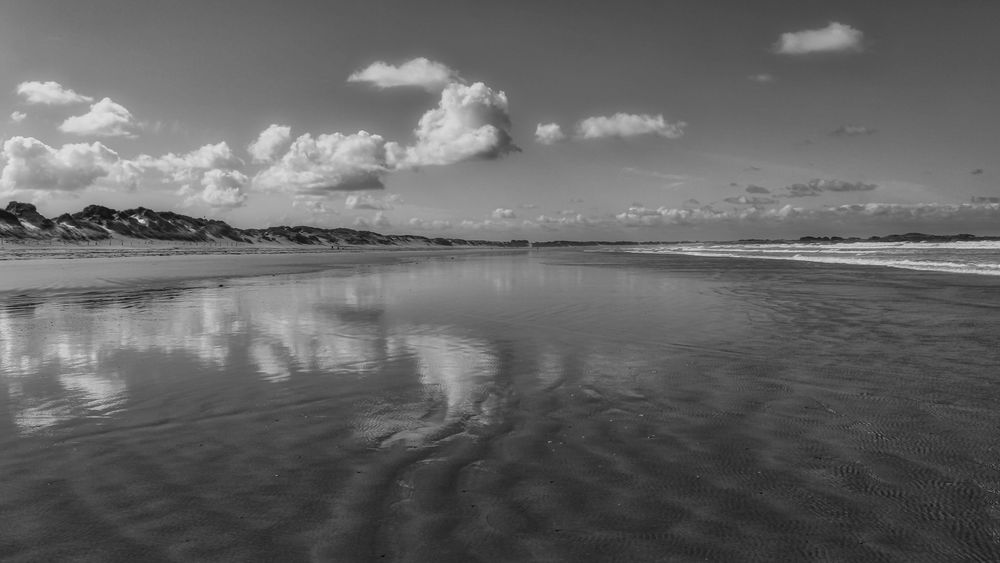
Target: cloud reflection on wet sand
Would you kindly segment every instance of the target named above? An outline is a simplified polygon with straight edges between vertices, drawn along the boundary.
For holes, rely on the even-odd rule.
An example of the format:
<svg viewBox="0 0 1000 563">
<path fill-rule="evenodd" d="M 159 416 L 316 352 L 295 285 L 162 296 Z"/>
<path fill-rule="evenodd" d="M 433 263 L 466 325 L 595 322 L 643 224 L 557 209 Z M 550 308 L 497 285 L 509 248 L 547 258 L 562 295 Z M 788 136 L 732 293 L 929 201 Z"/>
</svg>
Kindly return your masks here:
<svg viewBox="0 0 1000 563">
<path fill-rule="evenodd" d="M 867 282 L 797 265 L 734 272 L 682 259 L 667 270 L 632 257 L 543 254 L 533 256 L 440 259 L 314 274 L 246 279 L 149 293 L 95 292 L 48 300 L 11 300 L 0 312 L 0 475 L 0 529 L 9 530 L 0 557 L 63 559 L 80 554 L 96 559 L 367 560 L 381 556 L 407 560 L 655 559 L 659 557 L 725 559 L 904 559 L 918 552 L 944 559 L 992 555 L 989 493 L 998 485 L 983 468 L 996 466 L 985 430 L 997 424 L 983 368 L 999 359 L 973 336 L 995 324 L 977 288 L 955 289 L 956 301 L 927 302 L 937 289 L 902 278 Z M 948 370 L 950 383 L 930 376 L 929 369 Z M 907 342 L 923 342 L 926 349 L 904 351 Z"/>
</svg>

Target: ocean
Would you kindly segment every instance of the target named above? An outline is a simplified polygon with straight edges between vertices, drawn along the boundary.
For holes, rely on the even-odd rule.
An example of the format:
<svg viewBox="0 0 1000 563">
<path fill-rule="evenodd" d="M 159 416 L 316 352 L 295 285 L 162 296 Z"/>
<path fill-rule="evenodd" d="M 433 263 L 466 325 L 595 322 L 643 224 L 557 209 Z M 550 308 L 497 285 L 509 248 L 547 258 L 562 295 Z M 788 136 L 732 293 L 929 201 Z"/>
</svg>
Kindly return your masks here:
<svg viewBox="0 0 1000 563">
<path fill-rule="evenodd" d="M 638 253 L 681 254 L 695 256 L 789 260 L 835 264 L 877 266 L 929 271 L 993 275 L 1000 275 L 1000 241 L 957 241 L 953 242 L 848 242 L 832 243 L 820 242 L 798 243 L 702 243 L 637 247 L 623 250 Z"/>
<path fill-rule="evenodd" d="M 121 283 L 113 286 L 0 292 L 0 558 L 6 561 L 265 560 L 298 561 L 999 561 L 1000 555 L 1000 277 L 867 265 L 857 260 L 891 261 L 887 247 L 781 247 L 703 247 L 635 252 L 556 250 L 472 254 L 400 253 L 392 262 L 340 263 L 308 272 Z M 895 263 L 985 264 L 991 249 L 904 246 Z M 792 260 L 746 258 L 752 252 L 788 255 Z"/>
</svg>

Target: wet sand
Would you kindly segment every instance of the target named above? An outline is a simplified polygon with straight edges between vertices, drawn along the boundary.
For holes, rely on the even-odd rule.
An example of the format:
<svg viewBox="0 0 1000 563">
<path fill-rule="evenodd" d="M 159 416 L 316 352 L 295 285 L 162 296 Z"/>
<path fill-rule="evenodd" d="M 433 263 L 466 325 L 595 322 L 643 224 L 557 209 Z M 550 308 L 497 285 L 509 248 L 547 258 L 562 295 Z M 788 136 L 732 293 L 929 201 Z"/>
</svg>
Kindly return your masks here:
<svg viewBox="0 0 1000 563">
<path fill-rule="evenodd" d="M 170 287 L 185 280 L 201 280 L 311 272 L 341 267 L 351 267 L 414 261 L 427 256 L 520 252 L 524 250 L 494 249 L 406 249 L 385 250 L 371 249 L 319 250 L 315 249 L 255 248 L 224 252 L 212 247 L 175 248 L 168 252 L 148 253 L 141 250 L 109 256 L 89 251 L 86 247 L 75 247 L 65 254 L 53 258 L 48 250 L 30 254 L 16 260 L 0 261 L 0 298 L 5 293 L 33 294 L 85 289 L 103 289 L 119 287 L 142 287 L 151 288 Z"/>
<path fill-rule="evenodd" d="M 560 561 L 992 561 L 1000 559 L 1000 452 L 997 445 L 1000 291 L 990 278 L 808 264 L 554 251 L 510 254 L 433 255 L 322 269 L 311 263 L 273 264 L 278 274 L 164 284 L 4 294 L 0 321 L 0 558 L 5 560 Z"/>
</svg>

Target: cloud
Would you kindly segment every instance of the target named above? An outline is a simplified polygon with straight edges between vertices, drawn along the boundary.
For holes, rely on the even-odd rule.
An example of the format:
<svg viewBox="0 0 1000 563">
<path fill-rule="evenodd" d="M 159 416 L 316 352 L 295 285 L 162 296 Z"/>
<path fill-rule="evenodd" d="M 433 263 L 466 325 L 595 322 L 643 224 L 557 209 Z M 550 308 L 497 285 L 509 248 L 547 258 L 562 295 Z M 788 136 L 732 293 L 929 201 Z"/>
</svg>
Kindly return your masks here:
<svg viewBox="0 0 1000 563">
<path fill-rule="evenodd" d="M 981 175 L 985 172 L 984 171 L 982 168 L 978 168 L 971 171 L 970 174 L 975 175 Z"/>
<path fill-rule="evenodd" d="M 325 201 L 321 198 L 297 198 L 292 201 L 292 205 L 293 207 L 305 209 L 309 213 L 313 215 L 338 215 L 339 213 L 335 210 L 328 208 Z"/>
<path fill-rule="evenodd" d="M 812 197 L 817 196 L 824 192 L 849 192 L 870 191 L 878 188 L 878 184 L 868 184 L 861 182 L 849 182 L 841 180 L 831 179 L 814 179 L 806 183 L 799 183 L 790 185 L 784 188 L 786 192 L 783 197 Z"/>
<path fill-rule="evenodd" d="M 204 174 L 201 181 L 203 189 L 199 191 L 192 190 L 189 185 L 184 187 L 177 193 L 188 196 L 184 201 L 184 205 L 206 204 L 214 208 L 226 208 L 230 209 L 244 206 L 247 197 L 245 189 L 249 182 L 249 178 L 241 172 L 234 170 L 213 169 Z"/>
<path fill-rule="evenodd" d="M 400 201 L 401 197 L 397 194 L 390 194 L 383 198 L 379 198 L 370 194 L 363 193 L 351 194 L 345 198 L 345 207 L 349 209 L 389 210 L 393 208 L 393 203 Z"/>
<path fill-rule="evenodd" d="M 377 211 L 371 220 L 364 217 L 358 217 L 355 219 L 354 226 L 362 229 L 375 228 L 388 228 L 392 226 L 390 220 L 386 217 L 382 211 Z"/>
<path fill-rule="evenodd" d="M 68 117 L 59 127 L 60 131 L 82 136 L 119 137 L 134 137 L 137 125 L 133 116 L 126 108 L 106 97 L 92 105 L 88 113 L 78 116 Z"/>
<path fill-rule="evenodd" d="M 679 174 L 672 174 L 649 170 L 631 167 L 623 167 L 621 172 L 643 177 L 658 179 L 668 181 L 662 188 L 665 189 L 670 189 L 682 186 L 692 180 L 697 180 L 700 178 Z"/>
<path fill-rule="evenodd" d="M 67 144 L 57 149 L 34 138 L 16 136 L 3 143 L 3 159 L 6 163 L 0 175 L 0 186 L 10 192 L 25 190 L 74 192 L 93 186 L 99 179 L 106 178 L 124 181 L 128 179 L 127 171 L 122 167 L 117 153 L 98 142 L 91 144 Z"/>
<path fill-rule="evenodd" d="M 208 144 L 182 155 L 171 153 L 158 157 L 154 157 L 147 155 L 140 155 L 133 161 L 135 165 L 144 170 L 159 172 L 175 182 L 190 182 L 196 180 L 206 171 L 213 169 L 236 169 L 243 166 L 243 161 L 235 156 L 226 141 L 213 144 Z"/>
<path fill-rule="evenodd" d="M 555 123 L 550 123 L 546 124 L 538 124 L 536 128 L 535 137 L 537 143 L 545 145 L 550 145 L 565 140 L 566 136 L 563 132 L 559 124 Z"/>
<path fill-rule="evenodd" d="M 411 228 L 418 230 L 431 230 L 438 231 L 451 229 L 453 226 L 452 222 L 447 220 L 434 220 L 430 221 L 414 217 L 414 218 L 409 219 L 408 224 Z"/>
<path fill-rule="evenodd" d="M 533 203 L 522 203 L 517 206 L 521 209 L 535 209 L 539 206 Z"/>
<path fill-rule="evenodd" d="M 494 159 L 509 153 L 521 150 L 513 144 L 509 130 L 511 125 L 506 94 L 502 91 L 495 91 L 480 81 L 471 85 L 453 83 L 444 88 L 437 108 L 428 111 L 421 118 L 415 131 L 416 144 L 404 148 L 394 142 L 386 146 L 391 163 L 400 169 L 430 165 L 446 165 L 472 159 Z"/>
<path fill-rule="evenodd" d="M 577 129 L 577 136 L 583 139 L 597 139 L 611 137 L 624 138 L 650 134 L 654 134 L 673 139 L 681 137 L 687 124 L 683 122 L 670 123 L 665 120 L 662 114 L 658 115 L 617 113 L 611 116 L 599 116 L 586 118 L 579 123 Z"/>
<path fill-rule="evenodd" d="M 922 223 L 940 223 L 945 221 L 990 223 L 1000 220 L 1000 203 L 962 204 L 920 203 L 915 204 L 867 203 L 869 204 L 844 205 L 818 208 L 803 208 L 787 205 L 780 207 L 742 207 L 721 211 L 706 207 L 695 209 L 680 209 L 664 207 L 653 209 L 631 207 L 626 211 L 615 216 L 616 221 L 623 226 L 640 227 L 675 225 L 697 225 L 726 223 L 765 224 L 798 223 L 804 225 L 813 225 L 825 222 L 841 225 L 851 222 L 892 225 Z"/>
<path fill-rule="evenodd" d="M 496 208 L 492 213 L 492 217 L 495 219 L 513 219 L 517 217 L 515 212 L 511 209 L 501 208 Z"/>
<path fill-rule="evenodd" d="M 760 73 L 748 76 L 748 79 L 754 82 L 761 83 L 772 83 L 775 79 L 773 75 L 768 73 Z"/>
<path fill-rule="evenodd" d="M 517 231 L 524 227 L 537 227 L 535 223 L 529 220 L 521 220 L 495 219 L 490 218 L 481 220 L 474 220 L 466 219 L 459 222 L 456 226 L 457 229 L 464 231 L 486 231 L 494 233 Z"/>
<path fill-rule="evenodd" d="M 383 188 L 382 177 L 392 172 L 434 165 L 447 165 L 473 159 L 493 159 L 520 150 L 512 143 L 506 93 L 492 89 L 480 82 L 469 85 L 458 82 L 458 75 L 443 65 L 423 59 L 415 59 L 397 68 L 379 62 L 351 76 L 351 81 L 372 81 L 383 87 L 402 85 L 426 85 L 433 82 L 428 78 L 452 81 L 443 86 L 437 107 L 424 113 L 414 131 L 415 141 L 410 145 L 385 141 L 381 136 L 363 131 L 349 135 L 338 133 L 322 134 L 314 138 L 307 133 L 294 141 L 281 158 L 275 161 L 277 150 L 286 142 L 290 129 L 272 124 L 248 149 L 257 161 L 274 162 L 256 175 L 252 184 L 262 189 L 290 192 L 297 197 L 328 195 L 333 192 L 378 189 Z"/>
<path fill-rule="evenodd" d="M 794 55 L 803 55 L 812 53 L 835 52 L 861 52 L 863 48 L 863 32 L 847 25 L 831 22 L 827 27 L 820 29 L 783 33 L 774 47 L 774 51 L 779 54 Z"/>
<path fill-rule="evenodd" d="M 19 111 L 15 111 L 10 114 L 10 118 L 11 122 L 16 123 L 21 123 L 27 118 L 27 114 L 23 112 Z"/>
<path fill-rule="evenodd" d="M 578 214 L 556 216 L 539 215 L 534 222 L 539 226 L 546 229 L 551 229 L 560 227 L 593 225 L 595 221 L 587 216 L 577 213 Z"/>
<path fill-rule="evenodd" d="M 752 185 L 748 185 L 745 191 L 748 193 L 761 194 L 771 194 L 770 190 L 764 187 L 751 184 Z"/>
<path fill-rule="evenodd" d="M 385 188 L 380 178 L 390 170 L 387 160 L 386 143 L 382 137 L 365 131 L 346 135 L 340 133 L 322 134 L 314 138 L 308 133 L 300 136 L 293 142 L 283 157 L 254 177 L 254 185 L 265 190 L 284 191 L 296 196 L 327 195 L 335 192 L 380 189 Z"/>
<path fill-rule="evenodd" d="M 436 62 L 423 57 L 418 57 L 396 66 L 380 61 L 373 63 L 364 69 L 351 74 L 348 78 L 348 82 L 367 82 L 381 89 L 406 86 L 417 86 L 429 91 L 437 91 L 458 80 L 457 73 L 442 63 Z"/>
<path fill-rule="evenodd" d="M 621 172 L 639 176 L 660 179 L 675 182 L 681 182 L 693 179 L 687 175 L 665 173 L 657 171 L 643 169 L 632 167 L 623 167 Z"/>
<path fill-rule="evenodd" d="M 42 82 L 36 81 L 29 81 L 18 84 L 17 93 L 21 96 L 30 104 L 55 105 L 68 105 L 78 103 L 88 103 L 93 101 L 92 97 L 82 95 L 53 81 Z"/>
<path fill-rule="evenodd" d="M 992 203 L 1000 203 L 1000 197 L 990 196 L 972 196 L 971 202 L 975 204 Z"/>
<path fill-rule="evenodd" d="M 831 136 L 865 136 L 875 134 L 877 130 L 869 127 L 857 125 L 842 125 L 830 133 Z"/>
<path fill-rule="evenodd" d="M 279 151 L 289 144 L 291 129 L 289 126 L 284 126 L 273 124 L 260 133 L 257 139 L 248 145 L 247 149 L 254 162 L 272 162 L 278 155 Z"/>
<path fill-rule="evenodd" d="M 762 197 L 742 195 L 734 197 L 730 197 L 723 199 L 727 203 L 741 205 L 768 205 L 777 203 L 777 200 L 769 197 Z"/>
</svg>

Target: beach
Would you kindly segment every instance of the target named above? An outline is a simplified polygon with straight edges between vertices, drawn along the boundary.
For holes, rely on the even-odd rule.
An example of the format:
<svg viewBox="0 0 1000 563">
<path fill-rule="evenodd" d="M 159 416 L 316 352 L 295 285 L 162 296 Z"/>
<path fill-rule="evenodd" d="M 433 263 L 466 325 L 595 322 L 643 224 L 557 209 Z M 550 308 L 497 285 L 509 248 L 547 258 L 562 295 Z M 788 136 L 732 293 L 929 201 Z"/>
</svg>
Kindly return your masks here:
<svg viewBox="0 0 1000 563">
<path fill-rule="evenodd" d="M 540 251 L 423 251 L 44 258 L 0 261 L 0 559 L 13 561 L 258 560 L 307 561 L 994 561 L 1000 559 L 1000 422 L 998 277 L 813 262 L 555 249 Z"/>
</svg>

